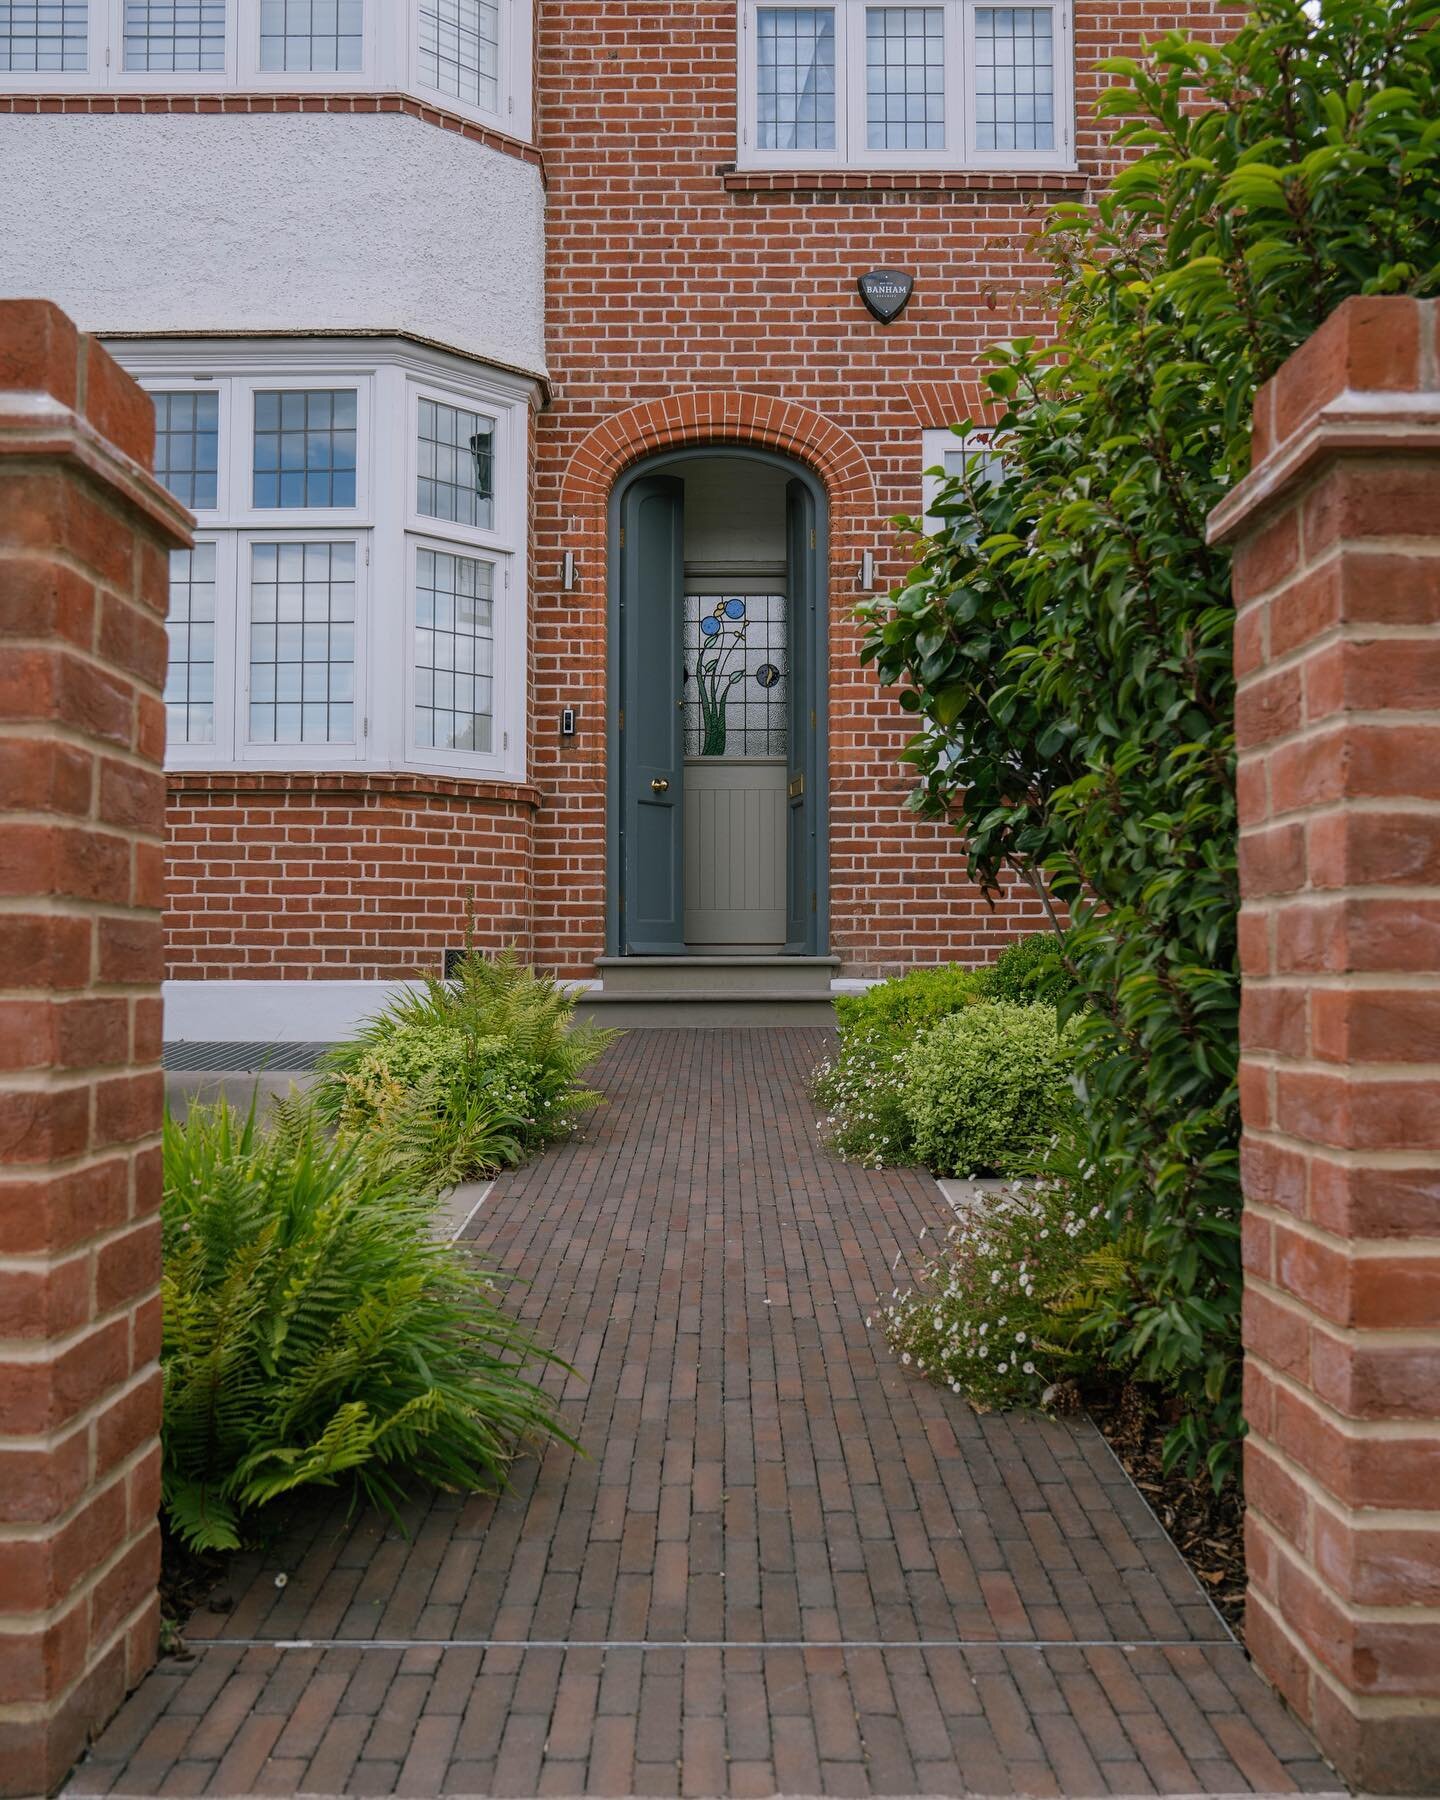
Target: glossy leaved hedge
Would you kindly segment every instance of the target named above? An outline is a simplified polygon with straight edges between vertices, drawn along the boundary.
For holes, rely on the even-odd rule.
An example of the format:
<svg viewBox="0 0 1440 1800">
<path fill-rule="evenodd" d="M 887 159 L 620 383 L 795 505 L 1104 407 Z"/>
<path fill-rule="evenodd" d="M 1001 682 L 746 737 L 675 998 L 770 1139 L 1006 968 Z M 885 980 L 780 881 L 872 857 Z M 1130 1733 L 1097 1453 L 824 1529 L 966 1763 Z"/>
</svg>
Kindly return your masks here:
<svg viewBox="0 0 1440 1800">
<path fill-rule="evenodd" d="M 1247 26 L 1221 46 L 1167 34 L 1138 59 L 1109 62 L 1117 81 L 1101 105 L 1132 159 L 1098 208 L 1057 207 L 1043 238 L 1055 270 L 1056 342 L 1013 342 L 990 355 L 1000 466 L 975 464 L 943 489 L 940 533 L 922 541 L 907 585 L 871 611 L 865 655 L 917 716 L 915 808 L 952 819 L 983 882 L 1018 869 L 1070 923 L 1064 937 L 1085 1086 L 1075 1152 L 1098 1179 L 1114 1225 L 1139 1247 L 1139 1287 L 1094 1327 L 1113 1359 L 1176 1396 L 1170 1456 L 1226 1475 L 1239 1437 L 1236 868 L 1228 557 L 1205 544 L 1205 516 L 1247 468 L 1254 392 L 1347 296 L 1435 292 L 1440 280 L 1440 9 L 1434 0 L 1324 0 L 1314 19 L 1299 0 L 1260 0 Z"/>
</svg>

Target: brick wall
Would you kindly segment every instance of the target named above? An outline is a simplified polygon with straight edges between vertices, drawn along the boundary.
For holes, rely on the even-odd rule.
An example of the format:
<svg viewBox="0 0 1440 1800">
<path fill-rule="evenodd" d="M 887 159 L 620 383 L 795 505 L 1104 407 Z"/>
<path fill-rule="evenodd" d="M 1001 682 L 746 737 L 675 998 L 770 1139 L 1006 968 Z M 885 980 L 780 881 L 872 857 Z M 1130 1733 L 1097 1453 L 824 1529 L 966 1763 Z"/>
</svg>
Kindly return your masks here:
<svg viewBox="0 0 1440 1800">
<path fill-rule="evenodd" d="M 1046 326 L 1042 267 L 1027 247 L 1043 206 L 1106 172 L 1102 134 L 1090 121 L 1098 91 L 1093 62 L 1174 25 L 1220 34 L 1241 15 L 1207 1 L 1075 0 L 1080 176 L 736 176 L 735 0 L 697 0 L 679 15 L 661 0 L 540 0 L 537 116 L 548 181 L 548 351 L 555 401 L 539 418 L 533 607 L 536 668 L 533 775 L 546 800 L 536 822 L 536 952 L 577 974 L 588 973 L 604 937 L 605 562 L 603 496 L 570 479 L 578 459 L 623 416 L 629 420 L 611 449 L 618 468 L 661 442 L 713 442 L 713 429 L 659 439 L 646 430 L 645 406 L 695 392 L 802 406 L 818 424 L 783 447 L 819 468 L 832 432 L 855 445 L 866 479 L 832 496 L 831 936 L 850 973 L 869 974 L 949 957 L 981 961 L 1020 928 L 1040 925 L 1039 911 L 1018 893 L 993 914 L 965 879 L 963 852 L 951 833 L 902 811 L 909 784 L 896 759 L 909 728 L 894 702 L 858 664 L 859 634 L 851 618 L 860 548 L 877 553 L 877 585 L 896 579 L 906 567 L 890 517 L 920 511 L 921 431 L 981 410 L 978 357 L 986 343 Z M 879 264 L 914 272 L 915 298 L 890 328 L 871 320 L 855 292 L 856 275 Z M 569 700 L 581 704 L 581 731 L 570 741 L 557 737 L 557 708 Z M 563 594 L 557 575 L 564 550 L 578 555 L 579 587 Z"/>
<path fill-rule="evenodd" d="M 0 1593 L 0 1794 L 32 1793 L 52 1786 L 154 1657 L 157 1627 L 159 1457 L 160 927 L 163 791 L 166 546 L 186 541 L 187 516 L 148 476 L 154 422 L 150 403 L 101 349 L 44 302 L 0 302 Z"/>
<path fill-rule="evenodd" d="M 1213 518 L 1213 535 L 1235 543 L 1242 919 L 1248 1547 L 1251 1571 L 1246 1633 L 1251 1651 L 1355 1784 L 1375 1792 L 1432 1792 L 1440 1762 L 1440 878 L 1440 305 L 1393 298 L 1349 301 L 1262 391 L 1256 410 L 1255 470 Z"/>
<path fill-rule="evenodd" d="M 475 941 L 485 949 L 531 949 L 530 872 L 534 791 L 522 786 L 403 774 L 171 774 L 167 780 L 166 971 L 171 979 L 404 979 L 420 969 L 439 975 L 445 950 L 462 946 L 468 907 L 474 905 Z"/>
</svg>

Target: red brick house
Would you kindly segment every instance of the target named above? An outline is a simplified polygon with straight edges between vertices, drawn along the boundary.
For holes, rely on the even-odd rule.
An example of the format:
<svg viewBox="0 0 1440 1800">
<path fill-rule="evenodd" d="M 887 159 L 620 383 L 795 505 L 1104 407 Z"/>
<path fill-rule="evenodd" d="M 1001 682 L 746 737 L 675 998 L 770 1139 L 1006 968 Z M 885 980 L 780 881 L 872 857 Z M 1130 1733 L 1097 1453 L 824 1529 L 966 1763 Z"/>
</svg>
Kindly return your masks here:
<svg viewBox="0 0 1440 1800">
<path fill-rule="evenodd" d="M 1044 329 L 1043 270 L 1028 241 L 1047 202 L 1086 196 L 1107 172 L 1095 61 L 1170 26 L 1218 32 L 1236 13 L 1201 1 L 1038 0 L 1027 6 L 747 0 L 339 0 L 68 0 L 0 15 L 0 153 L 15 216 L 0 258 L 0 289 L 55 297 L 156 395 L 160 472 L 197 516 L 197 547 L 172 566 L 167 932 L 171 1034 L 212 1038 L 331 1036 L 416 968 L 440 971 L 473 906 L 477 937 L 617 994 L 640 965 L 676 993 L 747 977 L 773 1000 L 926 962 L 982 960 L 1039 913 L 1021 891 L 991 907 L 968 883 L 954 836 L 905 812 L 904 714 L 858 663 L 853 605 L 906 567 L 893 516 L 922 511 L 922 471 L 959 446 L 938 434 L 982 407 L 978 357 L 989 341 Z M 905 277 L 909 303 L 886 323 L 858 287 L 875 270 Z"/>
</svg>

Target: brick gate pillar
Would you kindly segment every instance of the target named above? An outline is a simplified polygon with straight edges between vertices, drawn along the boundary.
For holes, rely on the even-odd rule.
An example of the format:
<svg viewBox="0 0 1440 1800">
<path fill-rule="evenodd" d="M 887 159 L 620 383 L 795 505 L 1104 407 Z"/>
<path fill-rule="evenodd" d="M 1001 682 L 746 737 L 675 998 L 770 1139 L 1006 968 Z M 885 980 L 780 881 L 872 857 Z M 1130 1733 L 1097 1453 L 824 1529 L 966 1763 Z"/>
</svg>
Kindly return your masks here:
<svg viewBox="0 0 1440 1800">
<path fill-rule="evenodd" d="M 168 547 L 187 542 L 188 517 L 150 476 L 152 405 L 107 354 L 46 302 L 0 302 L 0 1794 L 48 1790 L 155 1657 L 158 1559 L 160 1003 L 165 634 Z"/>
<path fill-rule="evenodd" d="M 1435 1792 L 1440 1775 L 1440 372 L 1440 304 L 1384 298 L 1350 300 L 1279 372 L 1257 397 L 1253 472 L 1211 516 L 1211 541 L 1233 542 L 1241 874 L 1242 1064 L 1247 1444 L 1248 1644 L 1257 1662 L 1310 1724 L 1342 1772 L 1370 1791 Z"/>
</svg>

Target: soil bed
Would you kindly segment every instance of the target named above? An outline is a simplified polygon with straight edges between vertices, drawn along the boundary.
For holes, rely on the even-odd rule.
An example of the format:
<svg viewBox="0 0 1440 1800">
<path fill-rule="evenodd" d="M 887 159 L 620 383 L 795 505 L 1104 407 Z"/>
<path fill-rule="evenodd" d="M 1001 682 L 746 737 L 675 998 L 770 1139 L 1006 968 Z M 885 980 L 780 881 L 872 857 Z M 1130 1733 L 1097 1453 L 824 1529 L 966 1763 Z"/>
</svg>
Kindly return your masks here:
<svg viewBox="0 0 1440 1800">
<path fill-rule="evenodd" d="M 1237 1483 L 1231 1482 L 1218 1496 L 1206 1474 L 1191 1478 L 1179 1472 L 1164 1472 L 1160 1451 L 1167 1430 L 1152 1400 L 1139 1388 L 1128 1385 L 1111 1398 L 1087 1397 L 1087 1410 L 1226 1622 L 1243 1643 L 1243 1618 L 1246 1581 L 1243 1533 L 1244 1505 Z"/>
</svg>

